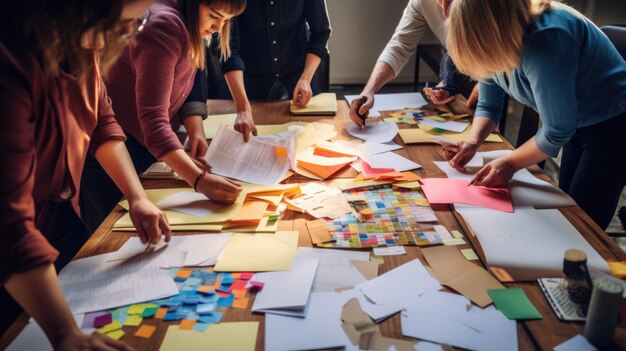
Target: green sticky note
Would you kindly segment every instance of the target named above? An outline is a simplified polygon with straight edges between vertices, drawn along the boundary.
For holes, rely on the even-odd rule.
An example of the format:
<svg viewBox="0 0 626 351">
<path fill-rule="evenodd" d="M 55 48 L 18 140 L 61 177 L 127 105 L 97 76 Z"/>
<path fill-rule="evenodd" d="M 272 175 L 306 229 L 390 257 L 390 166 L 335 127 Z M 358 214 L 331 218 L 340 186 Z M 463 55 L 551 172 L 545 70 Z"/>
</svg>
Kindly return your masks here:
<svg viewBox="0 0 626 351">
<path fill-rule="evenodd" d="M 497 309 L 501 311 L 506 317 L 513 320 L 542 319 L 543 317 L 529 299 L 521 288 L 511 288 L 507 289 L 488 289 L 487 291 L 494 303 Z"/>
<path fill-rule="evenodd" d="M 470 249 L 464 249 L 460 250 L 464 257 L 468 260 L 478 260 L 479 258 L 473 249 L 469 248 Z"/>
<path fill-rule="evenodd" d="M 139 315 L 130 315 L 126 320 L 124 323 L 124 326 L 136 326 L 134 327 L 141 325 L 143 318 Z"/>
<path fill-rule="evenodd" d="M 159 308 L 158 306 L 156 307 L 149 307 L 145 308 L 141 314 L 141 317 L 148 318 L 154 317 Z"/>
<path fill-rule="evenodd" d="M 384 258 L 381 256 L 377 256 L 372 254 L 371 256 L 370 254 L 370 261 L 376 263 L 380 264 L 384 264 Z"/>
</svg>

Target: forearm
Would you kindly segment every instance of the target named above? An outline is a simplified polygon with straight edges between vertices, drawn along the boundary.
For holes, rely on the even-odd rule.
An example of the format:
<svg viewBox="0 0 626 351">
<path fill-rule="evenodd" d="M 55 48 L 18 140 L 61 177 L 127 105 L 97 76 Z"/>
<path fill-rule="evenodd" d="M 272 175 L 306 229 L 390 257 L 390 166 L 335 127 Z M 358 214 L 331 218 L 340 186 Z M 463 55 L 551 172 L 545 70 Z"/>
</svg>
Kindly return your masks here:
<svg viewBox="0 0 626 351">
<path fill-rule="evenodd" d="M 482 144 L 487 137 L 493 132 L 497 125 L 493 120 L 486 117 L 474 117 L 471 127 L 470 136 L 468 141 L 474 143 L 478 145 Z"/>
<path fill-rule="evenodd" d="M 535 138 L 533 137 L 511 153 L 507 157 L 509 161 L 515 170 L 516 171 L 536 164 L 546 160 L 549 156 L 541 151 L 537 146 L 535 142 Z"/>
<path fill-rule="evenodd" d="M 53 347 L 56 346 L 63 337 L 71 333 L 80 333 L 61 290 L 54 268 L 52 264 L 48 265 L 12 275 L 5 284 L 5 287 L 9 293 L 24 309 L 28 314 L 34 318 L 46 334 Z"/>
<path fill-rule="evenodd" d="M 305 64 L 305 66 L 301 75 L 300 79 L 303 79 L 310 83 L 318 67 L 321 62 L 321 58 L 314 54 L 308 53 L 306 57 Z"/>
<path fill-rule="evenodd" d="M 167 154 L 163 157 L 163 161 L 173 170 L 181 177 L 191 186 L 193 186 L 195 180 L 198 175 L 202 173 L 200 169 L 182 149 L 178 149 Z"/>
<path fill-rule="evenodd" d="M 369 78 L 367 83 L 362 92 L 362 94 L 374 94 L 384 86 L 384 85 L 395 77 L 395 74 L 393 70 L 386 62 L 378 61 L 375 66 Z"/>
<path fill-rule="evenodd" d="M 111 178 L 124 195 L 130 201 L 146 197 L 145 192 L 140 182 L 129 154 L 124 142 L 116 140 L 104 143 L 96 150 L 95 154 L 97 159 L 103 168 Z"/>
<path fill-rule="evenodd" d="M 184 125 L 186 130 L 187 130 L 188 135 L 192 135 L 194 133 L 202 131 L 203 133 L 203 125 L 202 116 L 200 115 L 191 115 L 184 119 L 183 124 Z"/>
<path fill-rule="evenodd" d="M 248 99 L 246 93 L 244 84 L 243 71 L 239 70 L 234 70 L 229 72 L 224 75 L 235 104 L 237 112 L 251 111 L 251 107 Z"/>
</svg>

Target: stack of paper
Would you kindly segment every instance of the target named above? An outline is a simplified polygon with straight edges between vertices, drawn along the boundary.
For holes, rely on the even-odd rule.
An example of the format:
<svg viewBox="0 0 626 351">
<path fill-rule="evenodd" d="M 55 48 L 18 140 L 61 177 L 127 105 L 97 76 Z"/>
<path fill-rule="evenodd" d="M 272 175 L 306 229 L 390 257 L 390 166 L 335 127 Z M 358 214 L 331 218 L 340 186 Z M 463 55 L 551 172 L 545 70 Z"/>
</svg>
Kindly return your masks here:
<svg viewBox="0 0 626 351">
<path fill-rule="evenodd" d="M 500 281 L 529 281 L 547 277 L 562 277 L 563 253 L 568 249 L 579 249 L 586 253 L 588 266 L 609 273 L 609 268 L 606 262 L 581 235 L 573 225 L 557 210 L 537 210 L 529 208 L 517 208 L 514 213 L 508 213 L 480 208 L 457 207 L 456 211 L 460 213 L 467 224 L 479 240 L 488 265 L 491 270 Z"/>
<path fill-rule="evenodd" d="M 287 203 L 303 212 L 309 213 L 316 218 L 336 218 L 349 213 L 354 213 L 354 211 L 343 195 L 340 189 L 332 188 L 320 185 L 323 189 L 312 194 L 303 194 L 302 196 L 291 199 L 284 199 Z"/>
<path fill-rule="evenodd" d="M 206 161 L 210 164 L 212 173 L 251 183 L 262 184 L 277 184 L 283 179 L 289 168 L 289 153 L 294 147 L 294 139 L 270 138 L 266 137 L 262 139 L 252 136 L 248 142 L 244 141 L 242 134 L 220 125 L 214 139 L 211 143 L 205 157 Z"/>
<path fill-rule="evenodd" d="M 322 93 L 312 97 L 308 104 L 304 107 L 297 106 L 292 103 L 290 106 L 290 112 L 294 115 L 335 115 L 337 108 L 337 99 L 335 93 Z"/>
<path fill-rule="evenodd" d="M 281 271 L 257 273 L 255 280 L 264 283 L 264 288 L 256 295 L 254 303 L 252 307 L 252 312 L 261 312 L 285 315 L 290 316 L 304 317 L 307 313 L 309 297 L 317 268 L 319 262 L 319 258 L 312 258 L 296 257 L 293 261 L 293 265 L 290 271 Z"/>
<path fill-rule="evenodd" d="M 398 133 L 398 128 L 396 124 L 382 121 L 366 124 L 363 128 L 353 123 L 348 124 L 345 129 L 349 134 L 355 137 L 371 143 L 386 143 L 392 141 Z"/>
<path fill-rule="evenodd" d="M 473 307 L 467 299 L 460 295 L 442 292 L 430 291 L 406 303 L 406 312 L 401 313 L 402 333 L 406 336 L 446 344 L 461 348 L 473 350 L 492 350 L 497 351 L 518 349 L 516 322 L 508 319 L 492 306 L 484 309 Z"/>
<path fill-rule="evenodd" d="M 380 117 L 380 111 L 386 111 L 397 110 L 407 108 L 419 107 L 420 106 L 427 105 L 427 102 L 420 93 L 416 92 L 410 93 L 379 94 L 374 94 L 374 106 L 369 112 L 368 116 L 373 117 Z M 346 95 L 345 98 L 349 105 L 351 104 L 352 100 L 361 97 L 358 95 Z"/>
<path fill-rule="evenodd" d="M 295 171 L 300 174 L 315 179 L 326 179 L 334 174 L 357 159 L 356 157 L 329 157 L 314 155 L 314 148 L 308 148 L 296 155 L 296 159 L 297 165 Z"/>
</svg>

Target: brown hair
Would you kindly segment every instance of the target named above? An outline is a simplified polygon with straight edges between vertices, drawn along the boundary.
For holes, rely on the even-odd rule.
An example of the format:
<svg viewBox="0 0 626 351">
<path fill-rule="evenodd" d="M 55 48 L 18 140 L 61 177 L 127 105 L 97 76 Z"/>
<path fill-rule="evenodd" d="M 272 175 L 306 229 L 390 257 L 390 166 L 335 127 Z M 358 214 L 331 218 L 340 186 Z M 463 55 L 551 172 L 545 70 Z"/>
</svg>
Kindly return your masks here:
<svg viewBox="0 0 626 351">
<path fill-rule="evenodd" d="M 197 68 L 205 68 L 205 49 L 208 43 L 206 39 L 201 35 L 198 27 L 199 23 L 198 10 L 200 5 L 204 5 L 222 9 L 228 13 L 234 16 L 240 15 L 245 9 L 247 0 L 179 0 L 183 18 L 189 32 L 191 44 L 191 60 L 193 65 Z M 230 43 L 231 21 L 226 20 L 219 35 L 220 50 L 222 59 L 226 59 L 230 57 Z"/>
<path fill-rule="evenodd" d="M 64 0 L 62 4 L 55 0 L 20 0 L 10 1 L 3 5 L 3 13 L 0 17 L 0 27 L 2 42 L 14 48 L 25 47 L 36 52 L 39 56 L 46 75 L 51 78 L 58 75 L 62 65 L 69 64 L 71 74 L 81 82 L 93 69 L 100 69 L 103 75 L 119 55 L 121 43 L 118 32 L 114 30 L 120 18 L 124 3 L 124 0 Z M 94 39 L 101 34 L 104 39 L 104 46 L 98 50 L 100 67 L 94 67 L 98 64 L 93 59 L 93 51 L 83 48 L 82 41 L 85 35 L 92 31 Z"/>
<path fill-rule="evenodd" d="M 527 27 L 537 16 L 551 8 L 551 0 L 456 0 L 451 3 L 449 17 L 447 21 L 448 30 L 446 44 L 449 53 L 459 71 L 476 79 L 486 79 L 500 72 L 509 72 L 520 66 L 524 34 Z"/>
</svg>

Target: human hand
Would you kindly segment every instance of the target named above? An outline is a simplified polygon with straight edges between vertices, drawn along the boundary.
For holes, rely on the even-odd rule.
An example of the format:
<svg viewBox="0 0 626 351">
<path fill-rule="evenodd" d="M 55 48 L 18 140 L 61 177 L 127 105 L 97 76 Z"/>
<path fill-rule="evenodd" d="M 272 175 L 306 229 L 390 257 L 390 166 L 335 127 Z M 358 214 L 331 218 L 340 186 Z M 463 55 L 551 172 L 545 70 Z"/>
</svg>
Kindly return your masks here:
<svg viewBox="0 0 626 351">
<path fill-rule="evenodd" d="M 447 145 L 442 145 L 444 157 L 448 160 L 450 165 L 458 171 L 461 172 L 467 172 L 465 165 L 473 158 L 477 151 L 478 147 L 477 143 L 468 141 L 464 141 L 457 144 L 457 146 Z"/>
<path fill-rule="evenodd" d="M 257 134 L 257 129 L 253 120 L 251 110 L 244 110 L 246 111 L 237 112 L 237 116 L 235 122 L 234 129 L 239 132 L 243 134 L 244 140 L 245 142 L 249 142 L 250 134 L 251 133 L 256 136 Z"/>
<path fill-rule="evenodd" d="M 312 91 L 310 81 L 301 78 L 298 81 L 293 92 L 293 96 L 292 103 L 297 106 L 301 107 L 305 107 L 310 101 L 312 97 Z"/>
<path fill-rule="evenodd" d="M 367 116 L 370 110 L 374 105 L 374 97 L 373 93 L 368 93 L 362 92 L 359 96 L 351 101 L 350 107 L 349 116 L 352 121 L 359 126 L 363 126 L 363 121 L 359 115 L 363 116 Z M 362 97 L 366 97 L 366 102 L 362 104 Z"/>
<path fill-rule="evenodd" d="M 134 350 L 132 347 L 122 342 L 113 339 L 104 334 L 96 333 L 89 335 L 82 334 L 79 330 L 68 334 L 59 341 L 54 347 L 55 350 L 60 351 L 91 350 L 89 351 L 109 351 L 113 350 L 130 351 Z"/>
<path fill-rule="evenodd" d="M 474 111 L 476 108 L 478 102 L 479 92 L 479 84 L 476 84 L 467 100 L 467 106 L 470 110 Z"/>
<path fill-rule="evenodd" d="M 455 99 L 455 96 L 450 94 L 450 92 L 444 89 L 437 89 L 429 87 L 425 87 L 423 90 L 426 96 L 435 104 L 446 104 Z M 440 82 L 435 88 L 440 88 L 444 86 L 443 82 Z"/>
<path fill-rule="evenodd" d="M 187 116 L 184 121 L 185 129 L 187 130 L 190 155 L 193 158 L 203 157 L 206 153 L 208 149 L 208 142 L 205 135 L 204 130 L 202 119 L 200 115 Z"/>
<path fill-rule="evenodd" d="M 500 157 L 488 163 L 480 170 L 473 177 L 469 184 L 477 186 L 483 186 L 492 188 L 501 187 L 505 187 L 511 179 L 516 171 L 513 165 L 507 157 Z"/>
<path fill-rule="evenodd" d="M 235 202 L 242 190 L 241 185 L 221 176 L 211 174 L 207 174 L 199 180 L 197 190 L 207 196 L 211 201 L 222 204 L 231 204 Z"/>
<path fill-rule="evenodd" d="M 140 240 L 144 243 L 148 243 L 157 244 L 160 240 L 162 235 L 165 235 L 165 241 L 169 242 L 171 238 L 171 231 L 166 217 L 163 212 L 150 202 L 147 198 L 144 197 L 136 200 L 129 200 L 129 211 L 132 222 L 137 230 Z"/>
</svg>

